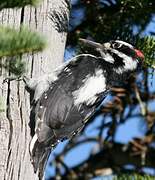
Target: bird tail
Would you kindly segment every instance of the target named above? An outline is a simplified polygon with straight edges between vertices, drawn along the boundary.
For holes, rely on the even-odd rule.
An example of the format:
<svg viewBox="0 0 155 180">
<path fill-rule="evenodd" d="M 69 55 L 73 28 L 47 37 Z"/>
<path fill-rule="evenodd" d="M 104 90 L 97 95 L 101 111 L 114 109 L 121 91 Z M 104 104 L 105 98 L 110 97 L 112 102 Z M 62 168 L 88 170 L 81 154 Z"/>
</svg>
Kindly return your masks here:
<svg viewBox="0 0 155 180">
<path fill-rule="evenodd" d="M 37 173 L 38 173 L 39 180 L 42 180 L 44 175 L 44 172 L 47 162 L 48 159 L 51 151 L 51 148 L 45 147 L 43 143 L 40 143 L 36 137 L 37 136 L 34 136 L 30 144 L 30 149 L 31 161 L 33 165 L 34 169 L 34 172 Z"/>
</svg>

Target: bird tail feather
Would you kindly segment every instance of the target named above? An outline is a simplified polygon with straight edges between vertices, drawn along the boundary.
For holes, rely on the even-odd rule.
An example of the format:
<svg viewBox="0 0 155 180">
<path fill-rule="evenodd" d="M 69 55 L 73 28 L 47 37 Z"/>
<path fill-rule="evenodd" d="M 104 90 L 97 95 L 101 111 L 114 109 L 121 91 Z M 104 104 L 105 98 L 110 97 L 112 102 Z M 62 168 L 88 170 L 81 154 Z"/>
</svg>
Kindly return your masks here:
<svg viewBox="0 0 155 180">
<path fill-rule="evenodd" d="M 51 151 L 51 148 L 45 147 L 44 144 L 39 142 L 37 138 L 35 141 L 35 137 L 34 137 L 31 142 L 30 147 L 31 161 L 33 165 L 34 169 L 34 172 L 37 173 L 38 173 L 39 179 L 40 180 L 42 180 L 44 175 L 44 172 L 47 162 L 48 159 Z M 33 145 L 33 149 L 32 147 Z"/>
</svg>

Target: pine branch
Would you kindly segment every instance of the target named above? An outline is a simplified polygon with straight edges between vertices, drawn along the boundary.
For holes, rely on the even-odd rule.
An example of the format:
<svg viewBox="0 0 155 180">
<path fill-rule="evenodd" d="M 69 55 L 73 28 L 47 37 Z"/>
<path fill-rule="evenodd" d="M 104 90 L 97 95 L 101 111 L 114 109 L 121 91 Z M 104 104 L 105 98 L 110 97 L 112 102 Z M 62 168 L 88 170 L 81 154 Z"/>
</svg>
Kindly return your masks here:
<svg viewBox="0 0 155 180">
<path fill-rule="evenodd" d="M 22 57 L 20 56 L 13 56 L 15 57 L 10 57 L 6 58 L 6 59 L 3 65 L 2 63 L 1 66 L 3 67 L 8 71 L 14 75 L 15 75 L 15 77 L 11 77 L 11 78 L 15 79 L 13 78 L 17 79 L 16 78 L 21 76 L 21 75 L 25 73 L 26 62 L 22 60 Z M 12 80 L 10 78 L 8 79 Z"/>
<path fill-rule="evenodd" d="M 155 68 L 155 38 L 150 36 L 147 36 L 149 37 L 139 38 L 137 39 L 136 46 L 137 47 L 141 50 L 143 51 L 145 58 L 145 63 L 149 66 L 153 68 Z"/>
<path fill-rule="evenodd" d="M 10 8 L 19 7 L 23 7 L 27 5 L 31 5 L 35 6 L 39 1 L 40 0 L 22 0 L 24 1 L 20 0 L 1 0 L 0 3 L 0 10 L 4 8 Z"/>
<path fill-rule="evenodd" d="M 154 177 L 152 176 L 147 175 L 135 174 L 130 174 L 129 176 L 129 172 L 128 174 L 121 174 L 117 176 L 113 176 L 115 177 L 111 180 L 154 180 Z"/>
<path fill-rule="evenodd" d="M 45 47 L 45 43 L 46 45 L 44 38 L 39 35 L 38 33 L 34 32 L 31 31 L 23 27 L 22 27 L 20 31 L 15 30 L 8 27 L 2 27 L 1 25 L 0 30 L 0 59 L 1 57 L 10 56 L 16 56 L 20 54 L 32 52 L 42 51 Z"/>
</svg>

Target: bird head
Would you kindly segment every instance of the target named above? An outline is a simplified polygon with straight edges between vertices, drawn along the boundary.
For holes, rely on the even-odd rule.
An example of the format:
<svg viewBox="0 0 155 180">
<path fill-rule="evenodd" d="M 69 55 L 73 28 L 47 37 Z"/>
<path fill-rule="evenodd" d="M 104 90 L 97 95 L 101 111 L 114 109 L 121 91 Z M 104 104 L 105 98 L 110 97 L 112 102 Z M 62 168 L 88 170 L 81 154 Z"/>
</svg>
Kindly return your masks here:
<svg viewBox="0 0 155 180">
<path fill-rule="evenodd" d="M 99 52 L 102 59 L 110 64 L 115 72 L 119 74 L 121 74 L 124 72 L 128 72 L 137 70 L 141 65 L 143 61 L 144 57 L 143 53 L 139 50 L 138 51 L 135 47 L 128 43 L 120 40 L 113 40 L 109 42 L 102 44 L 98 43 L 88 40 L 84 39 L 80 39 L 84 44 L 94 49 Z"/>
</svg>

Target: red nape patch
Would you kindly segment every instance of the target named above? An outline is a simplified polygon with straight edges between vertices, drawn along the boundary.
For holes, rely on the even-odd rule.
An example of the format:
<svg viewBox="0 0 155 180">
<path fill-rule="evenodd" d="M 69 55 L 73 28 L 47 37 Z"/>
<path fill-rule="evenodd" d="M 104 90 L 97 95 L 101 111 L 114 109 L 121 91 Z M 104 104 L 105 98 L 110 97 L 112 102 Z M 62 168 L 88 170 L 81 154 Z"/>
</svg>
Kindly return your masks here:
<svg viewBox="0 0 155 180">
<path fill-rule="evenodd" d="M 139 50 L 135 49 L 136 55 L 138 57 L 142 59 L 144 59 L 144 54 Z"/>
</svg>

